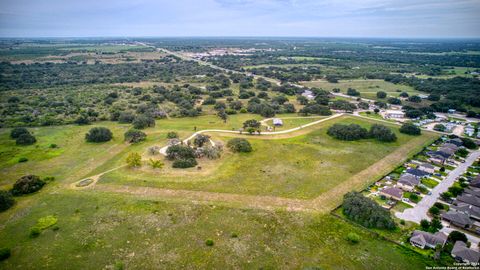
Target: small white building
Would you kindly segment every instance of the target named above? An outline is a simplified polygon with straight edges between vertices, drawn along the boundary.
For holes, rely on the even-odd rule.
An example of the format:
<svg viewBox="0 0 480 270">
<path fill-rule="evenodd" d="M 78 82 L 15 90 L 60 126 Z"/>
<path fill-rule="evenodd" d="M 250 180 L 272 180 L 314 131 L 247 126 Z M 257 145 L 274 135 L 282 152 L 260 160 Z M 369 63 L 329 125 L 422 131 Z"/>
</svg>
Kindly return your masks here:
<svg viewBox="0 0 480 270">
<path fill-rule="evenodd" d="M 385 113 L 385 118 L 403 118 L 405 117 L 405 113 L 403 111 L 397 110 L 387 110 Z"/>
<path fill-rule="evenodd" d="M 276 126 L 283 126 L 283 122 L 282 120 L 278 118 L 274 118 L 273 121 L 273 125 Z"/>
<path fill-rule="evenodd" d="M 305 97 L 310 100 L 313 100 L 315 97 L 312 91 L 308 90 L 304 90 L 304 91 L 301 95 Z"/>
</svg>

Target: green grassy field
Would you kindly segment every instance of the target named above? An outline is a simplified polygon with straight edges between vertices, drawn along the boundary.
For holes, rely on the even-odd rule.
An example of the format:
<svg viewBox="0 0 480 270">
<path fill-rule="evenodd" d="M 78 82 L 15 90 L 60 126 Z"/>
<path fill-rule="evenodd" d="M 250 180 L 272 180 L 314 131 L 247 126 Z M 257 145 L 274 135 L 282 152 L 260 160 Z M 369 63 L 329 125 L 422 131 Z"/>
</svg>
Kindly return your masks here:
<svg viewBox="0 0 480 270">
<path fill-rule="evenodd" d="M 308 267 L 360 269 L 423 269 L 431 260 L 373 236 L 366 231 L 326 214 L 248 209 L 234 204 L 218 203 L 199 204 L 171 198 L 149 198 L 126 194 L 118 194 L 96 190 L 71 190 L 66 186 L 80 179 L 124 164 L 125 157 L 132 151 L 144 152 L 149 146 L 166 144 L 166 132 L 176 130 L 183 139 L 190 135 L 194 128 L 238 129 L 245 120 L 260 117 L 248 114 L 232 115 L 225 124 L 216 116 L 157 120 L 157 127 L 147 129 L 148 141 L 134 145 L 123 144 L 123 133 L 130 126 L 109 122 L 101 122 L 94 125 L 46 127 L 32 129 L 38 141 L 36 145 L 18 148 L 8 137 L 9 129 L 0 129 L 0 161 L 1 188 L 6 189 L 20 176 L 31 173 L 43 176 L 55 176 L 56 180 L 37 193 L 17 198 L 15 207 L 0 214 L 0 247 L 11 247 L 12 257 L 0 263 L 2 269 L 16 269 L 61 268 L 67 264 L 72 269 L 108 268 L 112 269 L 191 268 L 230 268 L 301 269 Z M 312 198 L 343 182 L 351 176 L 414 138 L 399 134 L 399 141 L 392 144 L 383 144 L 368 140 L 356 142 L 339 142 L 325 135 L 326 128 L 334 122 L 328 122 L 299 133 L 304 135 L 270 140 L 249 138 L 255 149 L 254 153 L 240 155 L 228 153 L 222 159 L 205 164 L 198 177 L 186 170 L 185 174 L 168 175 L 173 169 L 167 168 L 155 174 L 148 170 L 118 170 L 106 175 L 98 184 L 107 183 L 127 185 L 141 185 L 250 194 L 265 194 L 301 198 Z M 114 134 L 114 141 L 93 145 L 84 141 L 84 135 L 92 126 L 107 126 Z M 58 229 L 47 228 L 36 238 L 29 238 L 29 231 L 39 219 L 53 214 L 58 220 Z M 348 232 L 355 232 L 362 238 L 359 244 L 351 244 L 345 239 Z M 367 126 L 374 122 L 347 117 L 333 121 L 358 123 Z M 214 140 L 226 140 L 230 137 L 215 135 Z M 17 163 L 19 157 L 27 157 L 29 162 Z M 430 139 L 430 134 L 417 139 L 425 142 Z M 205 245 L 207 238 L 215 242 L 211 247 Z M 51 143 L 58 144 L 59 148 L 48 148 Z M 215 171 L 215 176 L 208 175 L 209 168 Z"/>
<path fill-rule="evenodd" d="M 398 97 L 401 92 L 406 92 L 410 95 L 418 94 L 421 93 L 417 91 L 410 87 L 405 85 L 395 84 L 389 83 L 382 80 L 342 80 L 337 83 L 330 83 L 326 81 L 320 81 L 302 82 L 302 84 L 308 87 L 318 87 L 330 91 L 334 88 L 339 88 L 342 93 L 346 94 L 348 88 L 353 88 L 360 92 L 362 97 L 369 99 L 377 99 L 376 94 L 377 92 L 382 91 L 386 92 L 387 96 Z M 400 92 L 396 91 L 400 89 Z"/>
<path fill-rule="evenodd" d="M 269 195 L 293 198 L 310 199 L 316 197 L 342 183 L 394 151 L 414 137 L 399 134 L 397 126 L 392 126 L 396 131 L 399 141 L 392 143 L 383 143 L 372 140 L 364 140 L 352 142 L 339 141 L 326 135 L 327 128 L 335 123 L 355 123 L 368 127 L 374 122 L 347 116 L 319 124 L 310 133 L 290 138 L 268 140 L 253 138 L 249 139 L 254 149 L 253 153 L 245 154 L 226 154 L 222 159 L 215 161 L 206 161 L 200 160 L 199 165 L 203 167 L 200 174 L 196 168 L 180 171 L 167 168 L 160 172 L 147 169 L 134 170 L 123 168 L 104 175 L 100 179 L 99 183 L 156 187 L 178 189 L 183 189 L 256 195 Z M 417 145 L 419 148 L 432 139 L 435 135 L 425 135 Z M 386 162 L 375 170 L 380 171 L 394 167 L 396 163 Z M 229 137 L 215 135 L 216 139 L 227 141 Z M 123 159 L 118 162 L 109 167 L 115 167 L 123 164 Z"/>
<path fill-rule="evenodd" d="M 0 263 L 1 269 L 37 269 L 41 268 L 60 269 L 68 265 L 68 269 L 96 269 L 100 268 L 115 269 L 161 269 L 183 268 L 196 269 L 239 269 L 252 268 L 275 269 L 301 269 L 314 266 L 326 269 L 423 269 L 430 260 L 372 236 L 367 232 L 331 216 L 271 211 L 262 211 L 224 207 L 144 200 L 101 193 L 64 191 L 52 193 L 44 192 L 30 196 L 28 205 L 0 214 L 0 245 L 12 248 L 12 257 Z M 46 229 L 36 238 L 29 238 L 29 228 L 35 225 L 38 219 L 49 215 L 55 215 L 58 219 L 58 230 Z M 345 235 L 353 231 L 361 237 L 360 243 L 355 245 L 348 242 Z M 204 244 L 207 239 L 213 240 L 214 245 L 210 247 Z M 16 210 L 23 214 L 15 215 L 8 213 Z"/>
</svg>

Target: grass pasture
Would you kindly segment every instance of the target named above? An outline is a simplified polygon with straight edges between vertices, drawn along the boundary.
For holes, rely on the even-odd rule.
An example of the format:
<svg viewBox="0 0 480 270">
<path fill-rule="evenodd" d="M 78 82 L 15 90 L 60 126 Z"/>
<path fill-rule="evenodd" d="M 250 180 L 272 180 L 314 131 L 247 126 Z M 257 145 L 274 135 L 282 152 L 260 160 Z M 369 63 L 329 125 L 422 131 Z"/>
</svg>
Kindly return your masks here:
<svg viewBox="0 0 480 270">
<path fill-rule="evenodd" d="M 302 84 L 308 87 L 317 87 L 326 90 L 330 91 L 334 88 L 339 88 L 342 93 L 346 94 L 348 88 L 353 88 L 361 93 L 361 97 L 369 99 L 373 99 L 377 100 L 376 93 L 380 91 L 383 91 L 387 93 L 387 97 L 398 97 L 401 92 L 406 92 L 410 95 L 420 94 L 420 92 L 413 89 L 412 87 L 404 85 L 390 83 L 382 80 L 342 80 L 337 83 L 330 83 L 326 81 L 320 81 L 302 82 Z"/>
</svg>

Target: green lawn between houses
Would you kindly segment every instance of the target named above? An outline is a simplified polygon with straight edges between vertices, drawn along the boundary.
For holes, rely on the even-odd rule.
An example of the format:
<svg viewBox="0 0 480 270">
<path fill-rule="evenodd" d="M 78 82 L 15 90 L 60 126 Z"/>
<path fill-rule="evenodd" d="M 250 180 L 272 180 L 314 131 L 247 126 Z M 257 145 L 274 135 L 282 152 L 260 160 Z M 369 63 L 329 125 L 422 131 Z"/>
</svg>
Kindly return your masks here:
<svg viewBox="0 0 480 270">
<path fill-rule="evenodd" d="M 43 127 L 31 129 L 37 137 L 38 144 L 26 147 L 16 147 L 8 137 L 9 130 L 0 129 L 0 187 L 6 189 L 20 176 L 31 173 L 43 176 L 56 176 L 55 180 L 38 193 L 18 198 L 14 208 L 0 214 L 0 247 L 12 248 L 12 257 L 0 263 L 2 269 L 20 268 L 25 269 L 52 268 L 87 269 L 120 266 L 130 269 L 167 268 L 179 267 L 184 268 L 301 268 L 317 266 L 323 269 L 339 268 L 356 269 L 424 269 L 428 259 L 373 236 L 361 229 L 326 214 L 318 214 L 242 209 L 224 204 L 201 205 L 166 199 L 148 200 L 128 195 L 117 195 L 91 190 L 77 191 L 65 189 L 65 185 L 124 163 L 125 156 L 132 151 L 144 152 L 149 145 L 165 145 L 167 131 L 176 130 L 183 137 L 190 135 L 195 125 L 199 129 L 213 128 L 236 129 L 247 119 L 260 117 L 247 114 L 232 115 L 226 125 L 215 116 L 159 120 L 156 127 L 145 130 L 149 135 L 146 142 L 131 146 L 123 143 L 123 134 L 130 126 L 107 122 L 86 126 Z M 328 122 L 312 132 L 297 137 L 271 140 L 251 139 L 256 151 L 248 155 L 226 154 L 219 169 L 220 174 L 225 166 L 239 166 L 235 173 L 251 174 L 259 179 L 232 178 L 225 182 L 219 181 L 198 186 L 202 189 L 233 191 L 237 193 L 266 194 L 288 196 L 290 191 L 293 197 L 313 197 L 346 178 L 413 138 L 398 134 L 399 142 L 392 144 L 382 144 L 368 140 L 357 142 L 340 142 L 325 136 L 325 129 L 334 122 Z M 284 179 L 277 177 L 271 183 L 251 162 L 264 161 L 278 154 L 266 167 L 280 161 L 283 170 L 297 170 L 301 164 L 311 169 L 328 167 L 317 162 L 332 162 L 333 167 L 357 156 L 360 152 L 362 160 L 357 159 L 342 168 L 341 179 L 316 182 L 313 173 L 305 169 L 298 170 L 307 181 L 300 181 L 301 177 Z M 114 141 L 102 144 L 84 143 L 84 133 L 94 126 L 107 126 L 114 132 Z M 47 227 L 38 238 L 29 238 L 29 230 L 39 219 L 51 215 L 58 219 L 58 231 Z M 108 181 L 118 184 L 140 185 L 132 177 L 135 173 L 127 171 L 123 176 L 120 169 L 99 182 Z M 361 236 L 360 244 L 352 245 L 345 240 L 346 234 L 353 231 Z M 368 126 L 370 121 L 347 117 L 337 121 L 357 123 Z M 171 187 L 188 188 L 191 183 L 167 183 Z M 205 246 L 206 239 L 214 240 L 214 247 Z M 19 157 L 28 157 L 27 163 L 17 163 Z M 317 158 L 320 152 L 320 161 L 312 162 L 309 158 Z M 48 148 L 51 143 L 58 144 L 59 148 Z M 326 176 L 334 171 L 318 172 Z M 268 156 L 261 151 L 275 151 Z M 215 139 L 229 139 L 215 135 Z M 238 191 L 229 185 L 237 185 Z M 245 172 L 248 163 L 250 172 Z M 152 184 L 153 177 L 146 182 Z M 429 140 L 428 135 L 421 139 Z M 294 156 L 301 153 L 297 160 Z"/>
</svg>

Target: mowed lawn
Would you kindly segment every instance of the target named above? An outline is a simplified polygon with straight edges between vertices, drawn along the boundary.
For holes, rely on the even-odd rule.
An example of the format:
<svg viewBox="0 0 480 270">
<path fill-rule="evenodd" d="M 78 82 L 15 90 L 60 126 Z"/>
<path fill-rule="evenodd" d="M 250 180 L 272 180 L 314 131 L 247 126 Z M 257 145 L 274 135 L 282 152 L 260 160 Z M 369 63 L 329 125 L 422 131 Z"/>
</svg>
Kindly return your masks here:
<svg viewBox="0 0 480 270">
<path fill-rule="evenodd" d="M 410 95 L 420 94 L 421 92 L 417 91 L 409 86 L 399 84 L 395 84 L 381 80 L 366 80 L 357 79 L 353 80 L 341 80 L 337 83 L 330 83 L 324 80 L 318 81 L 302 82 L 303 85 L 310 87 L 318 87 L 331 92 L 335 88 L 339 88 L 342 93 L 346 94 L 348 88 L 353 88 L 361 93 L 361 97 L 369 99 L 373 99 L 377 100 L 376 93 L 380 91 L 383 91 L 387 93 L 387 97 L 398 97 L 401 92 L 406 92 Z"/>
<path fill-rule="evenodd" d="M 319 267 L 323 269 L 423 269 L 433 262 L 429 259 L 371 235 L 366 231 L 327 214 L 323 215 L 278 211 L 266 211 L 232 208 L 223 206 L 144 200 L 123 195 L 114 195 L 89 191 L 59 190 L 53 193 L 45 190 L 27 197 L 28 202 L 0 214 L 0 247 L 9 247 L 12 252 L 11 257 L 0 263 L 0 269 L 235 269 L 305 269 L 309 267 Z M 29 231 L 41 217 L 56 215 L 58 229 L 47 228 L 36 238 L 29 238 Z M 361 240 L 358 244 L 351 244 L 346 239 L 346 235 L 351 232 L 358 234 Z M 205 244 L 207 239 L 213 240 L 213 247 Z"/>
<path fill-rule="evenodd" d="M 213 162 L 200 160 L 199 164 L 203 170 L 195 168 L 185 170 L 167 168 L 160 171 L 152 171 L 146 166 L 142 169 L 131 169 L 126 167 L 106 174 L 100 178 L 99 184 L 105 183 L 123 185 L 148 186 L 175 189 L 183 189 L 242 194 L 279 196 L 291 198 L 312 199 L 347 181 L 353 176 L 365 169 L 369 169 L 368 178 L 364 179 L 364 184 L 372 182 L 413 154 L 420 151 L 422 147 L 437 136 L 432 134 L 424 134 L 421 138 L 400 134 L 396 125 L 389 125 L 397 133 L 398 139 L 395 143 L 383 143 L 372 139 L 356 141 L 342 141 L 332 138 L 326 134 L 328 128 L 335 123 L 349 124 L 354 123 L 367 127 L 377 122 L 373 120 L 361 119 L 351 116 L 342 117 L 324 122 L 312 128 L 312 132 L 295 137 L 279 139 L 263 139 L 256 137 L 248 137 L 254 149 L 252 153 L 235 154 L 227 153 L 219 160 Z M 407 143 L 414 139 L 414 144 L 410 143 L 407 150 L 397 157 L 392 158 L 376 167 L 370 167 Z M 215 135 L 219 140 L 228 141 L 230 137 Z"/>
</svg>

